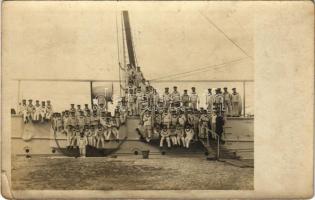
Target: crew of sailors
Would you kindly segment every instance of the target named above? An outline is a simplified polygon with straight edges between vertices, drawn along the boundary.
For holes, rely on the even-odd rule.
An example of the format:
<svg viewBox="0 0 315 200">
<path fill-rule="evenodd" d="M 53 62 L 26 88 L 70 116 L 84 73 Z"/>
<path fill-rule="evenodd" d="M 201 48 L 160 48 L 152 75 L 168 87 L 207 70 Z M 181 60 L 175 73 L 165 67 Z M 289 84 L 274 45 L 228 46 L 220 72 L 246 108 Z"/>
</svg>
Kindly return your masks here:
<svg viewBox="0 0 315 200">
<path fill-rule="evenodd" d="M 203 109 L 200 104 L 200 98 L 197 93 L 196 88 L 192 87 L 189 95 L 186 88 L 181 96 L 175 85 L 171 93 L 166 86 L 164 93 L 160 96 L 154 87 L 151 86 L 149 81 L 145 80 L 139 66 L 136 68 L 127 64 L 127 75 L 128 89 L 125 90 L 127 99 L 128 111 L 128 115 L 133 116 L 135 115 L 140 116 L 140 123 L 138 129 L 145 137 L 148 143 L 151 139 L 153 134 L 158 134 L 160 138 L 160 146 L 162 147 L 165 141 L 168 147 L 172 146 L 181 146 L 189 148 L 189 143 L 194 139 L 205 138 L 209 136 L 215 138 L 218 136 L 222 139 L 224 120 L 225 116 L 239 117 L 241 113 L 242 100 L 236 88 L 232 88 L 232 93 L 228 93 L 228 88 L 224 87 L 222 93 L 221 88 L 216 88 L 214 93 L 212 93 L 212 88 L 208 88 L 208 93 L 206 97 L 206 109 Z"/>
<path fill-rule="evenodd" d="M 143 115 L 140 119 L 139 125 L 137 129 L 140 133 L 149 143 L 154 135 L 160 138 L 160 147 L 163 147 L 166 141 L 167 147 L 176 146 L 180 146 L 185 148 L 189 148 L 191 141 L 205 140 L 209 139 L 218 139 L 224 142 L 222 139 L 224 120 L 224 111 L 220 110 L 216 108 L 212 113 L 203 108 L 197 109 L 192 108 L 176 107 L 171 104 L 169 109 L 167 108 L 156 108 L 153 113 L 148 107 L 144 112 Z"/>
<path fill-rule="evenodd" d="M 85 138 L 86 144 L 98 148 L 104 148 L 106 142 L 113 140 L 119 142 L 119 130 L 120 126 L 124 124 L 126 120 L 127 111 L 125 103 L 121 103 L 117 106 L 115 110 L 114 115 L 107 111 L 106 107 L 102 103 L 98 105 L 93 105 L 92 111 L 87 103 L 83 109 L 78 104 L 75 109 L 75 105 L 71 103 L 69 110 L 66 110 L 61 113 L 54 113 L 52 119 L 52 126 L 55 131 L 60 132 L 66 134 L 67 138 L 68 148 L 79 147 L 82 142 L 79 141 Z"/>
<path fill-rule="evenodd" d="M 178 91 L 176 86 L 172 87 L 175 88 L 171 94 L 168 87 L 165 88 L 165 91 L 162 96 L 159 95 L 155 88 L 152 87 L 149 82 L 147 82 L 143 78 L 138 87 L 130 87 L 126 92 L 127 99 L 128 103 L 128 115 L 132 116 L 135 115 L 140 115 L 144 108 L 154 105 L 158 107 L 170 108 L 171 106 L 176 107 L 180 107 L 196 109 L 200 108 L 200 98 L 197 93 L 195 87 L 191 87 L 191 91 L 190 95 L 185 89 L 182 95 Z M 242 106 L 242 102 L 240 94 L 236 90 L 236 88 L 232 88 L 232 93 L 228 92 L 227 88 L 225 87 L 223 93 L 220 88 L 216 88 L 214 95 L 211 88 L 208 89 L 208 93 L 206 96 L 206 107 L 209 112 L 212 112 L 214 107 L 220 107 L 220 109 L 225 111 L 227 117 L 241 117 Z"/>
<path fill-rule="evenodd" d="M 35 105 L 33 104 L 33 100 L 31 99 L 28 100 L 28 104 L 27 105 L 26 99 L 23 99 L 21 103 L 19 103 L 18 115 L 19 113 L 21 116 L 22 114 L 24 123 L 35 122 L 39 122 L 43 123 L 50 120 L 52 116 L 53 110 L 52 104 L 51 104 L 50 100 L 45 101 L 41 101 L 41 103 L 41 105 L 39 100 L 37 100 L 35 101 Z"/>
<path fill-rule="evenodd" d="M 179 108 L 177 107 L 186 108 L 184 109 L 190 108 L 196 111 L 200 106 L 200 99 L 196 91 L 195 87 L 191 87 L 191 92 L 189 95 L 186 89 L 182 95 L 177 91 L 177 87 L 175 85 L 172 94 L 167 86 L 164 93 L 161 97 L 157 92 L 152 86 L 147 83 L 144 91 L 140 86 L 135 92 L 131 87 L 127 92 L 128 110 L 128 115 L 142 115 L 144 108 L 149 107 L 162 107 L 168 109 L 172 107 Z M 206 107 L 209 113 L 213 112 L 214 108 L 217 108 L 225 111 L 225 115 L 228 117 L 237 117 L 241 116 L 241 112 L 242 102 L 240 95 L 236 90 L 236 88 L 232 88 L 232 93 L 229 93 L 225 86 L 223 94 L 220 88 L 216 88 L 214 95 L 211 88 L 208 89 L 208 93 L 206 97 Z"/>
</svg>

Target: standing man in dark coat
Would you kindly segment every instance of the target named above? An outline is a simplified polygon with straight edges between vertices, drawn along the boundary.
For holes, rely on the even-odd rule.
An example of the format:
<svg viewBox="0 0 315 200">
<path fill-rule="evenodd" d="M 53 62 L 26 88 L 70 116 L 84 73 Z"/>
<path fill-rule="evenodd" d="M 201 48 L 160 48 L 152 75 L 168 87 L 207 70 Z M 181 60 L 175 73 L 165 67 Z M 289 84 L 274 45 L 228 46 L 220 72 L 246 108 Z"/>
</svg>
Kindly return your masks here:
<svg viewBox="0 0 315 200">
<path fill-rule="evenodd" d="M 225 122 L 223 116 L 221 112 L 217 112 L 216 122 L 216 126 L 215 131 L 218 135 L 221 143 L 225 143 L 224 142 L 222 139 L 222 135 L 224 130 L 223 127 Z"/>
</svg>

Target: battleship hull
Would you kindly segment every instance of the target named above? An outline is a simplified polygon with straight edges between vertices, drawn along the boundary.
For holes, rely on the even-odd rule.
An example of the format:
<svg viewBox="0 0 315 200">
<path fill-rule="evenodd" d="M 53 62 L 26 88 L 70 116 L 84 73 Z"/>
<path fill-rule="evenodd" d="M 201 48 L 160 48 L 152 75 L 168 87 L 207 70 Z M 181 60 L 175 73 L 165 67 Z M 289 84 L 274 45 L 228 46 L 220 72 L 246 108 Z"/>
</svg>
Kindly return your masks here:
<svg viewBox="0 0 315 200">
<path fill-rule="evenodd" d="M 10 118 L 12 119 L 11 146 L 12 155 L 17 155 L 24 156 L 28 155 L 33 156 L 78 156 L 78 149 L 67 150 L 67 139 L 65 135 L 61 134 L 55 135 L 51 127 L 50 123 L 30 123 L 24 124 L 21 116 L 14 115 Z M 104 149 L 98 149 L 88 146 L 87 149 L 87 156 L 99 156 L 139 154 L 144 151 L 150 151 L 150 154 L 182 155 L 203 154 L 208 155 L 217 151 L 216 145 L 211 145 L 207 148 L 205 143 L 194 143 L 189 150 L 182 148 L 161 149 L 157 140 L 147 143 L 143 140 L 136 130 L 139 120 L 137 117 L 128 117 L 126 124 L 120 128 L 120 140 L 106 142 Z M 222 156 L 225 156 L 243 159 L 253 159 L 254 145 L 254 118 L 228 118 L 225 125 L 224 132 L 224 137 L 225 143 L 220 145 L 220 151 L 222 151 Z"/>
</svg>

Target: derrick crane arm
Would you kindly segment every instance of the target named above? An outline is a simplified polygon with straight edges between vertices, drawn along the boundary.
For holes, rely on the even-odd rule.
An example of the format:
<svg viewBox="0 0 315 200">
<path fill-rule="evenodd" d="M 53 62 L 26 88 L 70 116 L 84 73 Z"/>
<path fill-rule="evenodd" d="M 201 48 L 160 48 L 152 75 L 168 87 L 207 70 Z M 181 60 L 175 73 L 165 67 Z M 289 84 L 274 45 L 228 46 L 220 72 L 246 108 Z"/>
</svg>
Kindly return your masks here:
<svg viewBox="0 0 315 200">
<path fill-rule="evenodd" d="M 134 47 L 132 37 L 130 24 L 128 11 L 122 11 L 124 25 L 125 31 L 125 36 L 127 48 L 128 52 L 129 62 L 131 65 L 131 66 L 136 67 L 136 61 Z"/>
</svg>

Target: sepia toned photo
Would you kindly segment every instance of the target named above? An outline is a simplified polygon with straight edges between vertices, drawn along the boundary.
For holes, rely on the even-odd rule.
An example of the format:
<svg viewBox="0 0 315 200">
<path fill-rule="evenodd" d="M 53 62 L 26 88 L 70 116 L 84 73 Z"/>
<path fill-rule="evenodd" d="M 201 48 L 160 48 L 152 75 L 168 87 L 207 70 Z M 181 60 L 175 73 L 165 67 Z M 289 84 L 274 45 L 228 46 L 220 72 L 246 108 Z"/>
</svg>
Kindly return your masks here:
<svg viewBox="0 0 315 200">
<path fill-rule="evenodd" d="M 6 84 L 10 116 L 7 120 L 10 143 L 10 187 L 12 191 L 55 190 L 145 191 L 172 190 L 178 191 L 199 190 L 216 190 L 249 191 L 254 190 L 255 150 L 255 115 L 256 109 L 255 62 L 255 19 L 251 6 L 246 3 L 227 2 L 215 3 L 200 2 L 191 4 L 174 2 L 149 3 L 115 2 L 6 2 L 3 6 L 3 57 L 5 69 Z"/>
<path fill-rule="evenodd" d="M 253 146 L 254 140 L 253 85 L 252 34 L 251 19 L 244 20 L 237 10 L 194 10 L 183 12 L 172 10 L 149 13 L 144 10 L 134 11 L 122 10 L 104 6 L 108 11 L 93 12 L 87 9 L 70 11 L 54 9 L 50 12 L 37 13 L 38 18 L 52 21 L 42 28 L 40 23 L 27 25 L 19 24 L 21 31 L 15 31 L 16 36 L 22 34 L 32 34 L 28 42 L 18 41 L 20 45 L 40 45 L 43 49 L 34 55 L 34 65 L 25 67 L 30 78 L 21 77 L 12 80 L 16 85 L 16 104 L 12 109 L 12 185 L 14 189 L 92 189 L 111 190 L 160 189 L 164 190 L 211 189 L 253 189 Z M 69 23 L 55 22 L 52 16 L 57 11 L 63 14 L 71 13 L 75 16 L 80 13 L 81 18 L 69 27 Z M 59 48 L 69 48 L 69 52 L 64 52 L 45 59 L 46 51 L 58 51 Z M 20 23 L 36 13 L 26 11 L 24 15 L 17 16 L 14 23 Z M 81 63 L 94 58 L 99 60 L 96 65 Z M 84 25 L 85 15 L 94 17 Z M 79 67 L 82 73 L 81 78 L 75 78 Z M 97 28 L 93 24 L 93 20 L 101 21 Z M 74 75 L 71 79 L 65 78 L 65 74 Z M 66 59 L 67 66 L 58 59 Z M 74 20 L 66 16 L 62 20 Z M 34 35 L 39 30 L 39 39 Z M 72 58 L 73 54 L 81 58 Z"/>
</svg>

